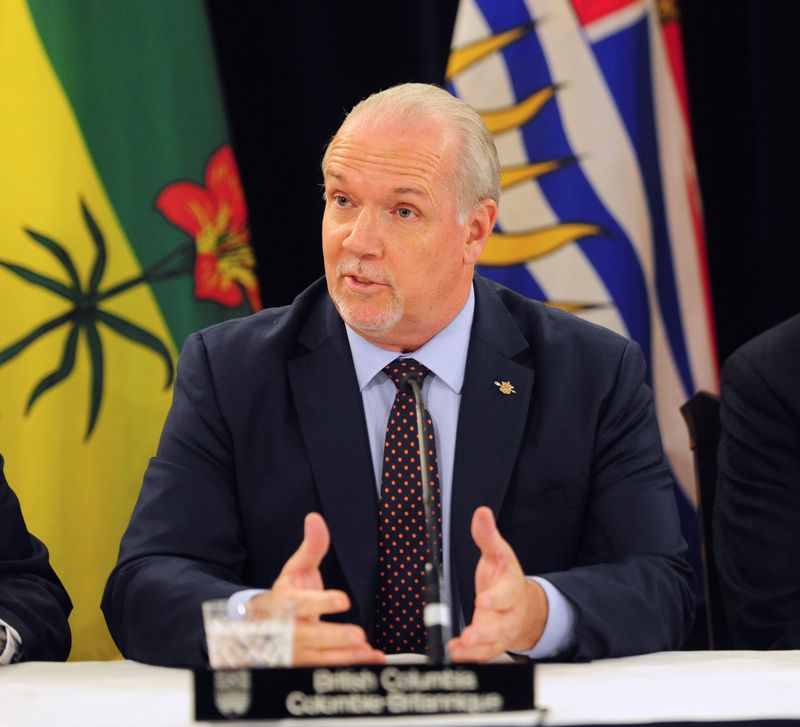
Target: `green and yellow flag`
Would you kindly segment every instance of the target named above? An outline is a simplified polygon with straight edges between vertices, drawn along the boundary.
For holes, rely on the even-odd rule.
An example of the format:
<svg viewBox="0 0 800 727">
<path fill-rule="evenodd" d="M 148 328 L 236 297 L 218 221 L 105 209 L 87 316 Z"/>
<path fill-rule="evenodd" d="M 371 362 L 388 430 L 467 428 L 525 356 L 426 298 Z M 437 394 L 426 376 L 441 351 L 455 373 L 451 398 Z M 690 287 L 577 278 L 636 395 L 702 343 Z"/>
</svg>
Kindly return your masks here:
<svg viewBox="0 0 800 727">
<path fill-rule="evenodd" d="M 52 562 L 74 600 L 72 659 L 103 659 L 117 656 L 99 609 L 100 596 L 169 406 L 177 352 L 189 331 L 260 308 L 245 202 L 227 131 L 207 22 L 201 0 L 114 2 L 106 0 L 1 0 L 0 5 L 0 281 L 0 451 L 6 459 L 7 476 L 20 497 L 29 528 L 49 545 Z"/>
</svg>

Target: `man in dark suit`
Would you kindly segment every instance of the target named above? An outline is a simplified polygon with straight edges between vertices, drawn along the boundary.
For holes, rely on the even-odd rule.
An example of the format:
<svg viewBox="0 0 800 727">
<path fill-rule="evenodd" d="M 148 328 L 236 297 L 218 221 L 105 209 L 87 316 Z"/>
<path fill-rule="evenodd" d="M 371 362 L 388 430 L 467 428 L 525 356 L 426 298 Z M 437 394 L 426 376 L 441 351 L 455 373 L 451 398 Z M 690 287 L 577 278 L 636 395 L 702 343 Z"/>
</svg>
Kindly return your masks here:
<svg viewBox="0 0 800 727">
<path fill-rule="evenodd" d="M 65 660 L 69 653 L 71 641 L 67 619 L 72 607 L 70 599 L 49 563 L 47 550 L 43 543 L 28 533 L 17 498 L 7 483 L 3 469 L 4 461 L 0 455 L 0 665 L 23 660 Z"/>
<path fill-rule="evenodd" d="M 729 358 L 722 370 L 721 407 L 721 435 L 718 453 L 718 481 L 714 517 L 714 549 L 732 642 L 739 649 L 800 649 L 800 314 L 748 342 Z"/>
<path fill-rule="evenodd" d="M 388 376 L 403 366 L 425 371 L 423 390 L 434 427 L 446 587 L 452 599 L 455 637 L 448 643 L 453 660 L 485 660 L 509 650 L 540 658 L 591 659 L 679 647 L 692 617 L 692 586 L 679 529 L 669 469 L 665 464 L 642 358 L 636 344 L 474 276 L 474 266 L 496 221 L 500 169 L 492 139 L 477 113 L 439 88 L 410 83 L 372 96 L 353 109 L 323 158 L 326 204 L 322 231 L 326 278 L 307 289 L 290 306 L 217 326 L 190 337 L 182 351 L 173 404 L 102 603 L 112 635 L 127 657 L 162 664 L 198 664 L 204 662 L 200 603 L 211 598 L 229 598 L 238 605 L 280 594 L 298 603 L 295 663 L 348 663 L 383 660 L 383 652 L 402 651 L 401 616 L 415 629 L 416 575 L 403 571 L 392 588 L 385 564 L 419 550 L 393 534 L 401 501 L 419 496 L 412 480 L 394 491 L 395 452 L 387 434 L 401 396 Z"/>
</svg>

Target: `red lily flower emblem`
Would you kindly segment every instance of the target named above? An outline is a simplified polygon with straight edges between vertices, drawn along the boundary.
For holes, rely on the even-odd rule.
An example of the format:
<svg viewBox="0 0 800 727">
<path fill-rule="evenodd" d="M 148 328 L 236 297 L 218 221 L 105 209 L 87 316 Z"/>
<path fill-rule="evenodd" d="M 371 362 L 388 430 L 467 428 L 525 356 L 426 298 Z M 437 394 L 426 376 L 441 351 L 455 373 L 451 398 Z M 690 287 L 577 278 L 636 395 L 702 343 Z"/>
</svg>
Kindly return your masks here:
<svg viewBox="0 0 800 727">
<path fill-rule="evenodd" d="M 156 207 L 169 221 L 189 233 L 195 241 L 196 253 L 194 266 L 195 296 L 199 299 L 212 300 L 229 307 L 237 307 L 243 302 L 245 293 L 254 312 L 262 308 L 255 270 L 255 260 L 250 241 L 247 210 L 237 165 L 230 145 L 223 145 L 210 159 L 205 172 L 205 187 L 189 182 L 172 183 L 163 189 L 156 200 Z"/>
</svg>

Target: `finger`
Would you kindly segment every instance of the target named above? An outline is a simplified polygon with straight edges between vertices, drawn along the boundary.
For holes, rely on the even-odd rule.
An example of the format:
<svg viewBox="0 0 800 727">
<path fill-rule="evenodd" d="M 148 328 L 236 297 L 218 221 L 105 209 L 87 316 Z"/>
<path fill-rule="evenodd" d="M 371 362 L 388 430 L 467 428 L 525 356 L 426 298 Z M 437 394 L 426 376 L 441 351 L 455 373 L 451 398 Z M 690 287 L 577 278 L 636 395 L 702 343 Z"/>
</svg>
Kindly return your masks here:
<svg viewBox="0 0 800 727">
<path fill-rule="evenodd" d="M 331 589 L 319 591 L 287 588 L 281 587 L 276 581 L 276 587 L 269 593 L 259 595 L 250 601 L 247 607 L 248 612 L 255 612 L 262 598 L 268 604 L 270 596 L 291 600 L 295 605 L 296 618 L 317 618 L 322 615 L 346 612 L 350 607 L 350 599 L 344 591 Z"/>
<path fill-rule="evenodd" d="M 448 643 L 448 648 L 452 662 L 487 662 L 506 652 L 500 642 L 492 643 L 482 643 L 478 645 L 469 646 L 463 643 L 462 637 L 457 637 Z"/>
<path fill-rule="evenodd" d="M 476 612 L 473 622 L 463 630 L 460 636 L 461 643 L 465 646 L 471 647 L 486 644 L 507 643 L 512 630 L 512 623 L 508 616 L 486 611 L 480 614 Z"/>
<path fill-rule="evenodd" d="M 318 568 L 329 547 L 330 539 L 328 528 L 320 513 L 310 513 L 305 517 L 304 526 L 304 537 L 300 546 L 285 564 L 279 577 L 289 575 L 295 575 L 314 570 Z"/>
<path fill-rule="evenodd" d="M 364 646 L 369 647 L 365 632 L 357 625 L 320 622 L 306 624 L 298 623 L 295 629 L 295 648 L 312 650 L 353 649 Z"/>
<path fill-rule="evenodd" d="M 385 664 L 385 655 L 381 652 L 373 649 L 368 645 L 358 647 L 322 650 L 310 648 L 295 649 L 293 665 L 298 666 L 348 666 L 356 664 Z"/>
<path fill-rule="evenodd" d="M 451 661 L 455 663 L 485 663 L 490 661 L 505 653 L 500 645 L 485 646 L 466 648 L 458 648 L 452 649 L 450 653 Z"/>
<path fill-rule="evenodd" d="M 474 511 L 471 527 L 472 537 L 484 556 L 499 561 L 505 561 L 513 552 L 508 544 L 502 537 L 497 529 L 493 513 L 487 506 L 481 506 Z"/>
</svg>

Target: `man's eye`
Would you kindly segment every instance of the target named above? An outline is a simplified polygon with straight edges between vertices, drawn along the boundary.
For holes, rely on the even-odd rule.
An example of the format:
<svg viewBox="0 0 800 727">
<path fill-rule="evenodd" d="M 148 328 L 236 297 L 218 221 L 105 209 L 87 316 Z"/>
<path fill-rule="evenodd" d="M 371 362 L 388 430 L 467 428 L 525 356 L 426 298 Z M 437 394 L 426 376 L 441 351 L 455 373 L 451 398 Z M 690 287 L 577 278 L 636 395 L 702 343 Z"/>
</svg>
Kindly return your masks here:
<svg viewBox="0 0 800 727">
<path fill-rule="evenodd" d="M 334 204 L 340 207 L 344 207 L 347 206 L 348 200 L 347 196 L 341 195 L 334 195 L 333 198 Z"/>
<path fill-rule="evenodd" d="M 405 219 L 409 219 L 414 215 L 413 211 L 408 208 L 400 207 L 398 210 L 398 214 L 401 218 Z"/>
</svg>

